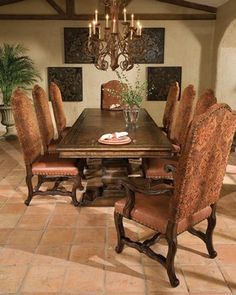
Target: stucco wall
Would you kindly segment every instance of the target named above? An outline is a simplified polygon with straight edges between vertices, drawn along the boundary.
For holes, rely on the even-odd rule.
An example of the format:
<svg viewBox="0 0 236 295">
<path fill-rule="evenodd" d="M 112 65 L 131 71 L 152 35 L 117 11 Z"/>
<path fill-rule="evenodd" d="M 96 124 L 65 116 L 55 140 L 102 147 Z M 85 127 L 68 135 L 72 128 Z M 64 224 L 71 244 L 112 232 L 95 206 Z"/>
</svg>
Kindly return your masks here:
<svg viewBox="0 0 236 295">
<path fill-rule="evenodd" d="M 228 103 L 233 109 L 236 109 L 236 46 L 236 0 L 230 0 L 224 5 L 219 8 L 217 14 L 217 15 L 214 44 L 213 81 L 216 90 L 216 94 L 219 100 L 220 101 Z"/>
<path fill-rule="evenodd" d="M 52 66 L 82 66 L 83 70 L 83 102 L 69 102 L 65 103 L 66 114 L 70 125 L 74 122 L 80 112 L 86 107 L 100 107 L 100 88 L 102 83 L 116 78 L 115 73 L 110 70 L 103 72 L 99 71 L 92 65 L 64 65 L 63 32 L 63 27 L 70 27 L 87 26 L 88 22 L 68 21 L 0 21 L 0 45 L 4 42 L 16 43 L 20 42 L 26 47 L 30 49 L 29 54 L 40 70 L 43 80 L 40 84 L 47 90 L 47 67 Z M 201 91 L 208 87 L 212 87 L 211 75 L 213 42 L 214 30 L 215 21 L 147 21 L 142 22 L 144 27 L 163 27 L 166 29 L 165 42 L 165 61 L 164 66 L 182 66 L 182 87 L 186 87 L 190 83 L 195 85 L 197 91 Z M 165 102 L 152 102 L 144 101 L 143 105 L 150 113 L 157 123 L 161 122 Z M 141 77 L 144 81 L 146 77 L 146 69 L 147 65 L 141 65 Z M 134 80 L 136 75 L 135 70 L 133 70 L 128 73 L 129 80 Z M 167 8 L 166 4 L 162 9 Z M 154 64 L 149 66 L 159 66 Z"/>
</svg>

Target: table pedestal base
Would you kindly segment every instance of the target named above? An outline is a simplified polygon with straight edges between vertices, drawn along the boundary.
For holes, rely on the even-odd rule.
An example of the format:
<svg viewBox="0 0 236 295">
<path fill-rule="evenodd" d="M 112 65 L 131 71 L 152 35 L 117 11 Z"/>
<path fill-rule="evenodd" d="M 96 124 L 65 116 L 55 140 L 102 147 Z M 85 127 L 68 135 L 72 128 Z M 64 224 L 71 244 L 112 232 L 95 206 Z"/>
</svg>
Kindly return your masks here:
<svg viewBox="0 0 236 295">
<path fill-rule="evenodd" d="M 140 167 L 141 161 L 139 160 L 135 160 L 129 162 L 128 159 L 106 159 L 100 160 L 92 159 L 88 161 L 88 168 L 85 172 L 87 180 L 87 184 L 86 191 L 83 196 L 81 202 L 81 206 L 114 206 L 114 203 L 119 199 L 125 197 L 125 192 L 123 188 L 120 183 L 121 179 L 125 179 L 129 176 L 133 176 L 131 174 L 137 170 L 139 171 L 134 176 L 141 176 L 141 171 Z"/>
</svg>

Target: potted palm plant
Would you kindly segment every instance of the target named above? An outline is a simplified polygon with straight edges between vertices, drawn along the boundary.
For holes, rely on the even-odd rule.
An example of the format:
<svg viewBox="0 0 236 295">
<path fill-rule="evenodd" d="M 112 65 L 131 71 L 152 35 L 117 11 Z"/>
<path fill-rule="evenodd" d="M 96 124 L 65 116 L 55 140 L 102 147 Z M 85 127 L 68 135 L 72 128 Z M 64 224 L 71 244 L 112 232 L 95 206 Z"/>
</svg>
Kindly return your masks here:
<svg viewBox="0 0 236 295">
<path fill-rule="evenodd" d="M 6 132 L 3 137 L 8 137 L 12 135 L 15 135 L 14 130 L 14 121 L 11 108 L 11 95 L 15 88 L 20 87 L 26 90 L 34 83 L 35 83 L 40 76 L 34 65 L 32 59 L 25 55 L 26 49 L 20 44 L 13 45 L 7 44 L 3 44 L 0 48 L 0 88 L 2 96 L 2 100 L 3 104 L 0 105 L 0 111 L 2 119 L 1 122 L 6 128 Z"/>
</svg>

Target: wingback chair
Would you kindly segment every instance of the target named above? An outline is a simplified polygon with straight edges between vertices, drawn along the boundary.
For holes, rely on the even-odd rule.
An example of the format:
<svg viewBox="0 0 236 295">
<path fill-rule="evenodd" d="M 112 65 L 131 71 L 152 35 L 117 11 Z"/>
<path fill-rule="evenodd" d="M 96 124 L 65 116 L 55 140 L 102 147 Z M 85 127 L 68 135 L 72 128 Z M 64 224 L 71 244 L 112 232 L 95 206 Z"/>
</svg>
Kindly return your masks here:
<svg viewBox="0 0 236 295">
<path fill-rule="evenodd" d="M 26 169 L 26 183 L 28 187 L 28 197 L 25 202 L 26 205 L 29 205 L 34 195 L 69 195 L 72 199 L 74 205 L 78 207 L 79 203 L 76 198 L 76 192 L 77 188 L 82 189 L 81 179 L 77 165 L 73 160 L 60 159 L 55 155 L 41 155 L 42 147 L 42 143 L 40 133 L 34 108 L 30 100 L 22 90 L 17 89 L 13 94 L 11 102 L 16 127 L 20 143 L 21 143 Z M 44 191 L 40 191 L 38 185 L 33 189 L 32 179 L 35 175 L 44 179 L 41 183 L 47 181 L 55 181 L 55 184 L 60 179 L 66 180 L 71 179 L 73 182 L 73 187 L 72 191 L 62 191 L 57 189 L 57 186 L 51 190 Z"/>
<path fill-rule="evenodd" d="M 207 89 L 199 98 L 197 101 L 194 114 L 194 117 L 199 115 L 203 113 L 211 106 L 216 103 L 217 103 L 217 99 L 216 98 L 213 90 L 211 89 Z"/>
<path fill-rule="evenodd" d="M 58 138 L 63 138 L 68 132 L 70 128 L 71 127 L 66 127 L 67 122 L 63 104 L 61 92 L 57 84 L 53 82 L 51 82 L 50 85 L 50 95 L 52 103 L 53 111 L 55 119 L 57 129 L 58 133 Z"/>
<path fill-rule="evenodd" d="M 166 268 L 170 283 L 174 288 L 178 285 L 179 281 L 175 273 L 174 261 L 177 248 L 177 236 L 186 231 L 200 238 L 205 242 L 210 258 L 214 258 L 217 254 L 213 246 L 213 233 L 216 223 L 216 205 L 220 192 L 226 167 L 232 141 L 236 126 L 236 115 L 232 113 L 230 109 L 227 105 L 219 104 L 215 104 L 204 113 L 194 120 L 189 131 L 187 142 L 182 152 L 177 169 L 174 186 L 163 185 L 160 180 L 151 187 L 148 184 L 144 190 L 143 185 L 137 185 L 137 180 L 132 182 L 123 182 L 127 192 L 127 198 L 120 200 L 115 203 L 115 210 L 114 214 L 118 240 L 116 252 L 121 253 L 125 245 L 132 247 L 145 254 L 151 258 L 158 261 Z M 151 238 L 143 242 L 135 242 L 126 237 L 123 225 L 123 217 L 131 219 L 158 232 Z M 156 253 L 149 247 L 161 238 L 165 238 L 168 246 L 167 257 Z M 194 225 L 206 219 L 208 223 L 206 233 L 194 229 Z"/>
<path fill-rule="evenodd" d="M 36 114 L 41 135 L 42 141 L 44 148 L 44 150 L 49 152 L 50 153 L 55 153 L 56 151 L 56 143 L 54 140 L 54 129 L 50 111 L 48 98 L 43 88 L 38 85 L 35 85 L 32 92 L 33 99 L 35 107 Z"/>
<path fill-rule="evenodd" d="M 119 93 L 121 91 L 122 87 L 125 87 L 125 84 L 117 80 L 112 80 L 108 82 L 101 85 L 101 109 L 106 110 L 112 110 L 111 108 L 110 107 L 117 104 L 121 106 L 113 109 L 114 110 L 117 110 L 122 109 L 121 103 L 120 100 L 120 96 L 116 94 Z M 114 93 L 111 92 L 113 89 Z"/>
<path fill-rule="evenodd" d="M 171 130 L 171 128 L 173 123 L 174 115 L 176 104 L 178 100 L 179 96 L 179 91 L 180 91 L 178 82 L 174 82 L 170 87 L 169 90 L 165 107 L 163 118 L 163 128 L 165 132 L 166 132 L 169 137 Z"/>
</svg>

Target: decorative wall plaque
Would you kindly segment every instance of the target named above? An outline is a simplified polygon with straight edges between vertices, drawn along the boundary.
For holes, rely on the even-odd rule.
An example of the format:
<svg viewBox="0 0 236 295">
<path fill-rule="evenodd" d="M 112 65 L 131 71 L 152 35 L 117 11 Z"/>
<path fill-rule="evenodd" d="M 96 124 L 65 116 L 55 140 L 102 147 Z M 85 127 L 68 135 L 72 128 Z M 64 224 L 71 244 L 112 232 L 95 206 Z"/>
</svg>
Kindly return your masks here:
<svg viewBox="0 0 236 295">
<path fill-rule="evenodd" d="M 148 67 L 148 100 L 153 101 L 166 101 L 169 89 L 170 86 L 172 82 L 177 81 L 181 88 L 181 83 L 182 67 Z"/>
<path fill-rule="evenodd" d="M 144 42 L 141 42 L 146 46 L 147 50 L 144 57 L 143 58 L 139 57 L 135 57 L 134 59 L 134 63 L 141 64 L 148 64 L 152 63 L 156 64 L 163 64 L 164 62 L 164 49 L 165 33 L 165 29 L 163 28 L 144 28 L 142 31 L 142 38 Z M 138 45 L 138 40 L 137 42 L 137 47 Z"/>
<path fill-rule="evenodd" d="M 55 82 L 61 90 L 63 101 L 82 101 L 83 99 L 83 93 L 82 89 L 83 85 L 82 80 L 82 68 L 80 67 L 48 67 L 48 85 L 50 85 L 50 82 Z"/>
<path fill-rule="evenodd" d="M 89 54 L 87 48 L 87 44 L 89 33 L 88 28 L 64 28 L 64 45 L 65 63 L 74 63 L 87 64 L 94 63 L 94 58 L 90 55 Z"/>
</svg>

